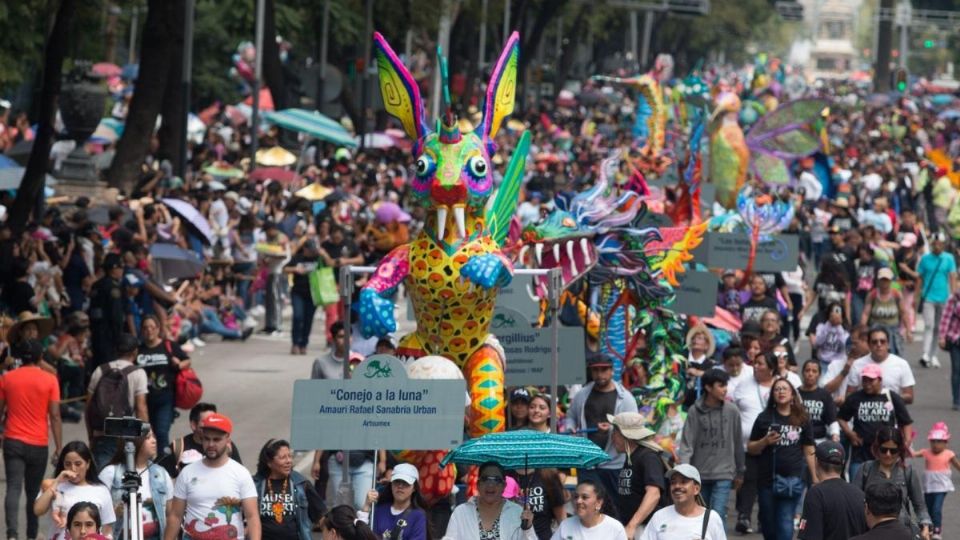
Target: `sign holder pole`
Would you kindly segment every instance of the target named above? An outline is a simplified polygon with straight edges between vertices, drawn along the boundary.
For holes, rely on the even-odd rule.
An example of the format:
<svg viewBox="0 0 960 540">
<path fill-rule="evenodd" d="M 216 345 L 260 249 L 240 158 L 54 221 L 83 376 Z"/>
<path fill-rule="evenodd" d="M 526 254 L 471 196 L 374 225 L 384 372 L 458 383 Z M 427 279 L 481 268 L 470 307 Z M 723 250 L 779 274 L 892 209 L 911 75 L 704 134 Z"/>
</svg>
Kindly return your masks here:
<svg viewBox="0 0 960 540">
<path fill-rule="evenodd" d="M 551 396 L 552 413 L 551 418 L 551 433 L 558 433 L 558 405 L 559 351 L 559 301 L 562 288 L 562 270 L 557 267 L 550 270 L 549 275 L 548 301 L 550 308 L 552 332 L 552 363 Z"/>
<path fill-rule="evenodd" d="M 377 484 L 378 462 L 379 450 L 374 448 L 373 469 L 371 490 L 376 490 Z M 377 501 L 375 500 L 371 502 L 371 507 L 368 518 L 371 529 L 373 528 L 374 522 L 374 517 L 375 509 Z"/>
<path fill-rule="evenodd" d="M 346 266 L 339 269 L 340 294 L 342 307 L 341 318 L 345 326 L 346 349 L 343 368 L 343 379 L 351 379 L 350 360 L 351 334 L 351 302 L 354 289 L 354 278 L 353 267 Z M 354 501 L 352 481 L 350 471 L 350 451 L 342 451 L 343 459 L 341 466 L 341 481 L 337 493 L 340 504 L 352 505 Z M 374 478 L 376 471 L 374 467 Z"/>
</svg>

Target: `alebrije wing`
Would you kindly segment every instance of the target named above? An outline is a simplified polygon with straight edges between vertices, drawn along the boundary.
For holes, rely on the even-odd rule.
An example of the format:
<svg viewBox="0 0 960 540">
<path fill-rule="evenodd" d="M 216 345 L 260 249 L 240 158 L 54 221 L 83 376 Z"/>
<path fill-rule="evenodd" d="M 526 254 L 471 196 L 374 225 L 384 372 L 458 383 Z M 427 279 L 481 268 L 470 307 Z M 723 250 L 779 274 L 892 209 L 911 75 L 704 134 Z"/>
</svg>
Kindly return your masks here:
<svg viewBox="0 0 960 540">
<path fill-rule="evenodd" d="M 493 238 L 499 246 L 503 246 L 509 230 L 509 223 L 517 207 L 519 193 L 524 173 L 526 158 L 529 151 L 531 137 L 529 131 L 525 131 L 521 136 L 510 160 L 492 206 L 488 210 L 486 220 Z"/>
<path fill-rule="evenodd" d="M 750 166 L 750 170 L 755 177 L 768 184 L 787 185 L 791 183 L 792 178 L 788 169 L 785 161 L 777 157 L 762 151 L 755 151 L 751 153 Z"/>
<path fill-rule="evenodd" d="M 802 99 L 783 104 L 775 110 L 763 116 L 750 130 L 746 136 L 747 143 L 752 151 L 759 150 L 786 159 L 796 159 L 812 154 L 820 148 L 821 138 L 812 125 L 818 120 L 823 109 L 829 106 L 829 101 L 818 99 Z"/>
<path fill-rule="evenodd" d="M 492 141 L 504 119 L 514 111 L 516 95 L 517 72 L 519 60 L 519 36 L 518 32 L 512 32 L 493 70 L 483 103 L 483 116 L 480 124 L 477 128 L 477 134 L 484 140 Z"/>
<path fill-rule="evenodd" d="M 385 110 L 400 121 L 406 134 L 415 141 L 419 141 L 426 134 L 427 128 L 424 118 L 423 103 L 417 83 L 383 36 L 379 32 L 375 32 L 373 37 L 374 43 L 374 52 L 378 69 L 379 79 Z"/>
</svg>

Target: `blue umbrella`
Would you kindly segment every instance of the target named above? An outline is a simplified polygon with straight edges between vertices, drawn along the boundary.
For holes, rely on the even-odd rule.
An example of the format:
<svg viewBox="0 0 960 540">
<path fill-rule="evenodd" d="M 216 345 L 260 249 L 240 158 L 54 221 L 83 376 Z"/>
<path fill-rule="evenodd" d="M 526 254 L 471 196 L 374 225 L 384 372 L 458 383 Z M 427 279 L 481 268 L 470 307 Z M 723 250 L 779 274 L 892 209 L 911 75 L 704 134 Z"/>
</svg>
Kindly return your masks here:
<svg viewBox="0 0 960 540">
<path fill-rule="evenodd" d="M 528 430 L 514 431 L 488 434 L 466 442 L 446 455 L 441 462 L 441 468 L 451 462 L 466 465 L 477 465 L 490 461 L 496 462 L 505 469 L 574 468 L 585 468 L 594 466 L 609 460 L 607 453 L 587 438 L 570 435 L 559 435 Z"/>
<path fill-rule="evenodd" d="M 960 117 L 960 110 L 956 109 L 949 109 L 942 112 L 938 114 L 937 118 L 943 120 L 954 120 Z"/>
<path fill-rule="evenodd" d="M 15 190 L 19 188 L 27 168 L 17 165 L 9 167 L 0 168 L 0 190 Z M 57 182 L 55 178 L 48 174 L 45 174 L 45 185 L 56 185 Z"/>
<path fill-rule="evenodd" d="M 266 121 L 292 131 L 309 135 L 318 139 L 338 145 L 352 148 L 357 146 L 357 142 L 345 128 L 335 121 L 317 112 L 294 108 L 275 112 L 267 112 L 264 116 Z"/>
<path fill-rule="evenodd" d="M 155 243 L 150 247 L 150 252 L 154 273 L 162 280 L 189 278 L 195 277 L 204 270 L 204 262 L 195 252 L 183 249 L 176 245 L 165 243 Z"/>
</svg>

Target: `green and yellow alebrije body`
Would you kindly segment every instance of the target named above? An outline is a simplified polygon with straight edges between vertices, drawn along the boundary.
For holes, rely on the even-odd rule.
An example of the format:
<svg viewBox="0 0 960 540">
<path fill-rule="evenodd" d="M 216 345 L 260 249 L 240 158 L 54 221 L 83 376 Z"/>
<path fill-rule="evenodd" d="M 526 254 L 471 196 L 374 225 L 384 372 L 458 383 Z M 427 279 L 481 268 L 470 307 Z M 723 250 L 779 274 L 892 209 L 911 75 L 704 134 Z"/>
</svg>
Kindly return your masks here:
<svg viewBox="0 0 960 540">
<path fill-rule="evenodd" d="M 490 155 L 495 151 L 494 137 L 504 119 L 513 111 L 517 74 L 519 36 L 514 32 L 494 68 L 484 101 L 482 121 L 474 132 L 462 133 L 450 107 L 432 132 L 425 120 L 418 85 L 380 33 L 373 36 L 381 90 L 387 112 L 399 120 L 408 136 L 415 140 L 416 170 L 409 184 L 411 200 L 428 211 L 424 229 L 416 239 L 391 251 L 379 264 L 376 272 L 361 291 L 357 307 L 364 336 L 382 336 L 396 330 L 391 295 L 402 282 L 406 287 L 417 323 L 417 330 L 401 339 L 397 355 L 413 358 L 436 354 L 452 360 L 463 370 L 471 400 L 468 415 L 470 437 L 505 429 L 504 352 L 488 331 L 499 289 L 511 281 L 513 266 L 501 249 L 516 206 L 530 135 L 523 134 L 489 210 L 487 203 L 494 191 Z M 452 484 L 451 471 L 437 469 L 434 456 L 419 463 L 422 486 L 431 486 L 426 495 L 434 500 L 448 493 Z M 446 84 L 445 61 L 441 60 L 441 74 Z M 448 89 L 444 83 L 445 102 L 450 103 Z"/>
</svg>

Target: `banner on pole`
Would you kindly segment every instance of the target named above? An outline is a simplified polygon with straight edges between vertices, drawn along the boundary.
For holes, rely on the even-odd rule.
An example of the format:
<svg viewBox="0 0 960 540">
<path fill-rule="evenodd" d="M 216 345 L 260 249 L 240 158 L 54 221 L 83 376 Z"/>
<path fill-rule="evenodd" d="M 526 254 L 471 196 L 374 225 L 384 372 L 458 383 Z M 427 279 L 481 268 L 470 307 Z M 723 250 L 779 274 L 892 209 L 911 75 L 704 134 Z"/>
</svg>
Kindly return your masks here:
<svg viewBox="0 0 960 540">
<path fill-rule="evenodd" d="M 491 322 L 490 330 L 497 338 L 504 350 L 506 359 L 506 370 L 505 377 L 507 386 L 544 385 L 552 380 L 553 353 L 552 340 L 552 328 L 535 328 L 520 312 L 504 307 L 498 307 Z M 559 327 L 558 344 L 559 357 L 558 384 L 582 384 L 586 383 L 585 355 L 583 331 L 582 327 L 564 327 Z"/>
</svg>

